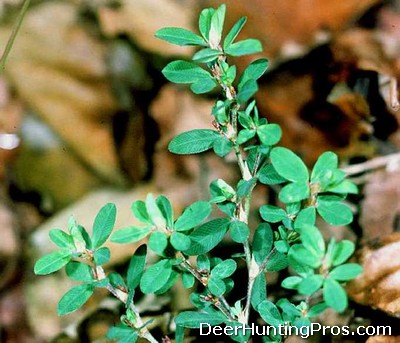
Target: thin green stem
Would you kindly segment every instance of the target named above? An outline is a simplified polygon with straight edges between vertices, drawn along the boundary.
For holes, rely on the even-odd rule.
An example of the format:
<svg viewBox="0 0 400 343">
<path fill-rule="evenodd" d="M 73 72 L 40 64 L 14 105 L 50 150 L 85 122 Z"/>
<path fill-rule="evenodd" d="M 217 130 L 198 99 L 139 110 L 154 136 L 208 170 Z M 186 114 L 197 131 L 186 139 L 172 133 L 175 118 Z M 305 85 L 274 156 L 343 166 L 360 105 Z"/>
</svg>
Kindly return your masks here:
<svg viewBox="0 0 400 343">
<path fill-rule="evenodd" d="M 203 286 L 207 287 L 207 283 L 208 283 L 207 277 L 203 276 L 197 269 L 193 268 L 191 264 L 186 259 L 179 265 L 183 268 L 192 274 Z M 226 316 L 231 320 L 235 320 L 231 313 L 230 307 L 227 301 L 224 296 L 220 296 L 216 297 L 217 301 L 215 301 L 211 302 Z"/>
<path fill-rule="evenodd" d="M 25 0 L 20 11 L 16 22 L 14 26 L 3 53 L 0 59 L 0 72 L 4 70 L 6 62 L 11 50 L 21 26 L 30 4 L 31 0 Z"/>
<path fill-rule="evenodd" d="M 151 343 L 159 343 L 150 332 L 144 325 L 144 323 L 136 306 L 135 306 L 132 301 L 129 305 L 130 310 L 135 314 L 136 319 L 136 323 L 132 323 L 134 328 L 138 329 L 138 335 Z M 117 288 L 113 286 L 109 283 L 107 286 L 107 290 L 114 296 L 127 306 L 129 296 L 127 292 L 121 289 Z M 95 265 L 93 269 L 96 279 L 100 281 L 106 277 L 104 270 L 101 266 Z"/>
</svg>

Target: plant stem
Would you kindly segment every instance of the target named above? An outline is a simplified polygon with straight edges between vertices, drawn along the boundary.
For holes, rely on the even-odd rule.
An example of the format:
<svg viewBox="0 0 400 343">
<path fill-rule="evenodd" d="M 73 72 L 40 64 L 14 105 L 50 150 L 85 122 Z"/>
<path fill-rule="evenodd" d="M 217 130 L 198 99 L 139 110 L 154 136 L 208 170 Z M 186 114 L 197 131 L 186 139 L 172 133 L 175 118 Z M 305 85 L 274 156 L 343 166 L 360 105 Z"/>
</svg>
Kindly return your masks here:
<svg viewBox="0 0 400 343">
<path fill-rule="evenodd" d="M 180 265 L 194 276 L 203 286 L 207 287 L 207 278 L 202 275 L 196 269 L 192 267 L 190 263 L 185 259 Z M 224 296 L 219 296 L 217 297 L 219 304 L 215 301 L 213 303 L 219 310 L 231 320 L 235 320 L 231 313 L 230 307 L 227 301 Z"/>
<path fill-rule="evenodd" d="M 1 72 L 5 69 L 5 65 L 10 52 L 23 21 L 29 7 L 30 3 L 31 0 L 25 0 L 20 11 L 16 22 L 14 26 L 3 53 L 0 59 L 0 72 Z"/>
<path fill-rule="evenodd" d="M 131 302 L 128 307 L 134 312 L 136 320 L 134 327 L 137 329 L 141 328 L 138 333 L 139 336 L 147 340 L 151 343 L 159 343 L 145 326 L 144 328 L 144 323 L 136 306 Z M 110 293 L 126 305 L 128 301 L 128 293 L 125 291 L 115 287 L 108 283 L 107 289 Z M 94 272 L 96 279 L 100 281 L 106 277 L 104 270 L 101 266 L 94 266 Z"/>
</svg>

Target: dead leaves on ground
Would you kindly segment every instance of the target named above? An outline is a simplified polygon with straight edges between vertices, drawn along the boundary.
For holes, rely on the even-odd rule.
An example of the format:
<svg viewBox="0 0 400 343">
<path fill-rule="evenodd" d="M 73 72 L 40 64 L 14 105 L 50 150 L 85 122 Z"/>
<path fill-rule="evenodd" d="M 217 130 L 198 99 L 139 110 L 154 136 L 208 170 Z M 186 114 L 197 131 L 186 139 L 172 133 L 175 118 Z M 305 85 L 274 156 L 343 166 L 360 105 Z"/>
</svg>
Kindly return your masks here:
<svg viewBox="0 0 400 343">
<path fill-rule="evenodd" d="M 357 253 L 357 259 L 364 269 L 363 273 L 353 281 L 349 283 L 347 290 L 352 299 L 358 303 L 382 310 L 392 316 L 400 317 L 400 233 L 394 233 L 369 244 L 360 249 Z"/>
</svg>

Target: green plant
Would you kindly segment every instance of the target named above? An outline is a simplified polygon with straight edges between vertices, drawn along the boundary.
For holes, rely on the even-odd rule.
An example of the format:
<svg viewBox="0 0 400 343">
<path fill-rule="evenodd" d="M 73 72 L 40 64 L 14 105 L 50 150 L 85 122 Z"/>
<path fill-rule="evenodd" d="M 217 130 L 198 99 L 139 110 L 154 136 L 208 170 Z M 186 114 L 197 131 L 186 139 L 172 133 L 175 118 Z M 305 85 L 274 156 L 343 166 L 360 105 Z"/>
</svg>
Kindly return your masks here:
<svg viewBox="0 0 400 343">
<path fill-rule="evenodd" d="M 206 93 L 218 87 L 223 91 L 211 110 L 215 129 L 198 129 L 182 133 L 169 142 L 169 150 L 176 154 L 192 154 L 201 153 L 212 149 L 220 158 L 234 153 L 242 178 L 233 186 L 219 178 L 210 184 L 211 198 L 206 201 L 196 201 L 175 218 L 168 197 L 148 195 L 145 201 L 135 201 L 132 206 L 132 213 L 144 226 L 121 229 L 111 236 L 112 242 L 123 243 L 137 242 L 148 236 L 148 243 L 140 246 L 132 256 L 126 275 L 115 273 L 106 274 L 102 266 L 110 260 L 110 250 L 103 245 L 112 233 L 117 211 L 113 204 L 106 204 L 95 218 L 91 235 L 72 218 L 68 225 L 68 232 L 52 230 L 49 237 L 61 249 L 39 259 L 35 266 L 35 273 L 41 275 L 52 273 L 64 267 L 69 277 L 82 283 L 64 294 L 58 305 L 58 313 L 63 316 L 81 307 L 98 287 L 106 288 L 125 304 L 126 312 L 119 325 L 109 330 L 108 337 L 123 342 L 134 342 L 140 336 L 151 342 L 157 342 L 143 322 L 135 305 L 135 291 L 138 287 L 144 293 L 165 294 L 180 278 L 185 288 L 192 288 L 191 301 L 196 310 L 180 312 L 175 318 L 176 327 L 175 342 L 182 342 L 185 328 L 198 328 L 203 324 L 241 327 L 250 325 L 250 317 L 259 316 L 269 325 L 276 327 L 289 324 L 298 327 L 310 325 L 311 319 L 330 307 L 339 312 L 345 311 L 348 302 L 346 293 L 341 284 L 357 276 L 361 271 L 359 264 L 345 263 L 354 251 L 354 244 L 349 241 L 336 242 L 332 238 L 327 245 L 315 225 L 317 213 L 330 225 L 345 225 L 351 223 L 353 216 L 351 210 L 343 201 L 348 193 L 357 193 L 357 188 L 338 167 L 338 157 L 332 152 L 326 152 L 319 157 L 310 173 L 303 161 L 289 149 L 275 146 L 281 138 L 281 127 L 260 117 L 255 100 L 250 101 L 258 90 L 257 81 L 265 72 L 269 62 L 263 58 L 252 61 L 238 79 L 236 66 L 228 64 L 227 57 L 259 53 L 262 49 L 260 42 L 254 39 L 235 41 L 247 18 L 240 18 L 222 41 L 225 9 L 224 4 L 217 9 L 209 8 L 201 12 L 199 22 L 201 36 L 181 28 L 163 28 L 156 33 L 157 37 L 178 45 L 194 45 L 202 48 L 193 55 L 193 62 L 179 60 L 169 63 L 162 72 L 170 82 L 190 84 L 194 93 Z M 258 208 L 262 220 L 255 229 L 249 229 L 249 215 L 252 202 L 252 191 L 259 183 L 278 187 L 282 207 L 267 204 Z M 301 300 L 295 303 L 283 297 L 275 303 L 267 299 L 267 285 L 265 275 L 266 271 L 280 271 L 289 267 L 294 275 L 283 279 L 282 287 L 297 292 Z M 248 275 L 246 294 L 231 305 L 226 298 L 234 286 L 236 263 L 244 259 Z M 243 247 L 243 253 L 224 260 L 212 254 L 229 231 L 232 240 Z M 234 341 L 245 342 L 249 341 L 249 331 L 242 330 L 231 336 Z M 145 265 L 148 248 L 161 258 L 153 265 Z M 285 335 L 273 333 L 263 338 L 265 342 L 280 342 L 285 340 Z M 223 216 L 208 219 L 214 209 L 219 209 Z"/>
</svg>

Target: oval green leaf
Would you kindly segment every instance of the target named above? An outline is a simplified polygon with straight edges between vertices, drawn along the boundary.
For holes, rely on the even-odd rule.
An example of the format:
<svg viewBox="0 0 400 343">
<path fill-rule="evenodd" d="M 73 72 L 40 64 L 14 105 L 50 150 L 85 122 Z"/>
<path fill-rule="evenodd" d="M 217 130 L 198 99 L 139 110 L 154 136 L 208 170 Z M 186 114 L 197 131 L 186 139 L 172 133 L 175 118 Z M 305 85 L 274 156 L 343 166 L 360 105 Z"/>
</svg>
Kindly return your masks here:
<svg viewBox="0 0 400 343">
<path fill-rule="evenodd" d="M 272 149 L 270 156 L 272 164 L 277 173 L 281 176 L 290 181 L 297 182 L 304 182 L 308 181 L 309 174 L 306 166 L 299 156 L 298 156 L 290 150 L 286 148 L 282 147 L 276 147 Z"/>
<path fill-rule="evenodd" d="M 204 220 L 209 216 L 212 210 L 211 206 L 208 202 L 204 201 L 197 201 L 192 204 L 185 209 L 180 217 L 176 221 L 174 227 L 176 231 L 184 231 L 189 230 L 200 224 Z"/>
<path fill-rule="evenodd" d="M 151 232 L 151 228 L 149 227 L 141 227 L 131 226 L 133 227 L 124 228 L 113 233 L 112 238 L 111 236 L 111 241 L 115 243 L 131 243 L 139 241 L 143 239 Z"/>
<path fill-rule="evenodd" d="M 220 136 L 216 131 L 208 129 L 197 129 L 185 132 L 184 132 L 175 137 L 169 144 L 168 148 L 170 152 L 177 154 L 195 154 L 203 152 L 208 150 L 212 148 L 214 141 L 220 137 Z"/>
<path fill-rule="evenodd" d="M 336 281 L 332 279 L 328 278 L 324 281 L 323 292 L 323 298 L 325 302 L 328 306 L 333 308 L 336 312 L 343 312 L 347 308 L 348 302 L 347 294 L 341 285 Z"/>
<path fill-rule="evenodd" d="M 70 250 L 59 250 L 42 257 L 35 263 L 34 270 L 35 275 L 46 275 L 57 271 L 63 267 L 71 260 L 72 256 Z"/>
<path fill-rule="evenodd" d="M 94 289 L 93 285 L 87 284 L 82 284 L 72 288 L 66 293 L 63 296 L 60 300 L 57 307 L 57 311 L 60 316 L 68 314 L 77 310 L 87 302 L 90 297 L 93 293 Z"/>
<path fill-rule="evenodd" d="M 93 228 L 92 244 L 94 249 L 99 247 L 104 244 L 110 235 L 112 231 L 115 224 L 116 216 L 116 206 L 112 203 L 108 203 L 102 207 L 96 216 L 94 221 Z"/>
<path fill-rule="evenodd" d="M 168 281 L 172 272 L 172 268 L 170 260 L 163 259 L 148 268 L 144 273 L 140 281 L 140 288 L 143 293 L 147 294 L 154 293 L 158 291 L 163 288 Z"/>
</svg>

